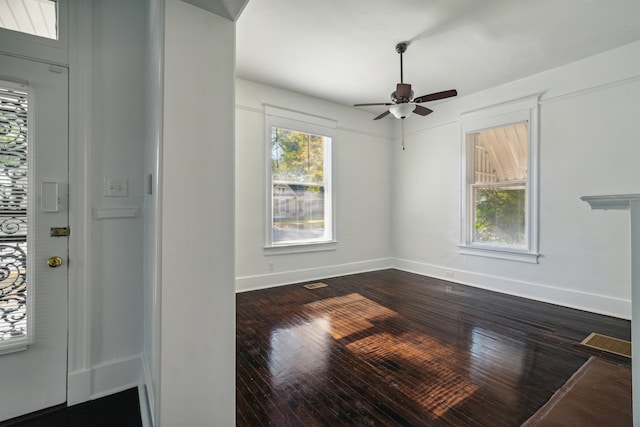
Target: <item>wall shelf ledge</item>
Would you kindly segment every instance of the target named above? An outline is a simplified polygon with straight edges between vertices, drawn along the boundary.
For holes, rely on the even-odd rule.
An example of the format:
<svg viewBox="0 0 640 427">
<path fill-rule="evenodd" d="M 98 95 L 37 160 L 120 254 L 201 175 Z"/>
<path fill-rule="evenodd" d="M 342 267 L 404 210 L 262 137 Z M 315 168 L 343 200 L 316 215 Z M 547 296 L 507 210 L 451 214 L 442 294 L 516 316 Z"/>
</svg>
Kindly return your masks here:
<svg viewBox="0 0 640 427">
<path fill-rule="evenodd" d="M 628 210 L 632 201 L 640 201 L 640 194 L 626 194 L 622 195 L 611 195 L 589 196 L 584 196 L 580 197 L 581 200 L 586 202 L 590 205 L 592 209 L 613 210 Z"/>
</svg>

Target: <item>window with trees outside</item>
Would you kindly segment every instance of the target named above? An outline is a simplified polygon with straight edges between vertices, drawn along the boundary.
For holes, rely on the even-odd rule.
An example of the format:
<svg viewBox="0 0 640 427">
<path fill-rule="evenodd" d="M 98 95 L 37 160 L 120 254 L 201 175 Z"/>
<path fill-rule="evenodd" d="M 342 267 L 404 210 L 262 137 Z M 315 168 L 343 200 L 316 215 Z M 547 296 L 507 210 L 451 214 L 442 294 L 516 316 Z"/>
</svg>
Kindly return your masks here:
<svg viewBox="0 0 640 427">
<path fill-rule="evenodd" d="M 268 159 L 269 180 L 268 193 L 269 205 L 267 247 L 283 247 L 321 245 L 334 242 L 331 178 L 331 149 L 333 137 L 333 128 L 325 126 L 327 119 L 304 115 L 304 121 L 299 120 L 304 114 L 268 106 L 267 111 Z"/>
<path fill-rule="evenodd" d="M 529 108 L 505 114 L 465 121 L 463 125 L 464 179 L 461 247 L 464 253 L 531 262 L 537 262 L 537 193 L 535 187 L 535 171 L 537 167 L 537 148 L 535 127 L 537 108 L 537 97 L 532 105 L 529 99 Z M 522 108 L 522 101 L 517 105 Z M 510 108 L 506 104 L 503 109 Z"/>
</svg>

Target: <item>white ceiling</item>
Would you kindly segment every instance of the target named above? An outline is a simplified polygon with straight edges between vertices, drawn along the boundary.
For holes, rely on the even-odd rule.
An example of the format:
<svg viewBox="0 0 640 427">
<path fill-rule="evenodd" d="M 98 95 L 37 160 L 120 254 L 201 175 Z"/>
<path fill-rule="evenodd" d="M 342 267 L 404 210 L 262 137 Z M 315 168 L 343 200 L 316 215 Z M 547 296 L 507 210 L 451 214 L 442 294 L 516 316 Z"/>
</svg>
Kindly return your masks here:
<svg viewBox="0 0 640 427">
<path fill-rule="evenodd" d="M 242 78 L 349 105 L 368 102 L 387 102 L 399 79 L 399 57 L 394 46 L 401 41 L 411 42 L 404 56 L 404 82 L 412 84 L 416 96 L 454 88 L 462 96 L 534 74 L 639 40 L 640 36 L 640 0 L 249 0 L 237 23 L 237 75 Z M 369 107 L 370 111 L 384 112 L 383 107 Z"/>
</svg>

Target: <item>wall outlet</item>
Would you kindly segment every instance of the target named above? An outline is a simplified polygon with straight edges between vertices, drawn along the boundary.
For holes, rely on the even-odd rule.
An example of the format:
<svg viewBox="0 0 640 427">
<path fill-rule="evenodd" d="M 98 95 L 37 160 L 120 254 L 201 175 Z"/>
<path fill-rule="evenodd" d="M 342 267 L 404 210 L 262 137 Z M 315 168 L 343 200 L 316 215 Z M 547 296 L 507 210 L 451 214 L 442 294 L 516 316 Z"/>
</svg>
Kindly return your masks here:
<svg viewBox="0 0 640 427">
<path fill-rule="evenodd" d="M 105 178 L 104 195 L 107 197 L 127 197 L 128 193 L 128 179 Z"/>
<path fill-rule="evenodd" d="M 275 266 L 274 263 L 275 262 L 268 262 L 268 271 L 274 271 Z"/>
</svg>

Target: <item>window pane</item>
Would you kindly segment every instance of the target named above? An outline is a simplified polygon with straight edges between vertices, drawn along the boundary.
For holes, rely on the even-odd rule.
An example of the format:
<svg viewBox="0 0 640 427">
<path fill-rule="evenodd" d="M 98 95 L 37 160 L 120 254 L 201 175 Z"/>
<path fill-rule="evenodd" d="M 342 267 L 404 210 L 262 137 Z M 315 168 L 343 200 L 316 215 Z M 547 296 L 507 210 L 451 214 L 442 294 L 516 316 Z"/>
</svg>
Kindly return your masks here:
<svg viewBox="0 0 640 427">
<path fill-rule="evenodd" d="M 325 144 L 330 142 L 330 138 L 281 128 L 271 127 L 272 196 L 273 215 L 272 230 L 272 243 L 320 241 L 326 239 L 327 231 L 325 224 L 325 179 L 324 172 Z"/>
<path fill-rule="evenodd" d="M 524 247 L 525 243 L 525 188 L 506 188 L 475 188 L 473 193 L 474 199 L 474 230 L 473 241 L 481 243 L 512 247 Z"/>
<path fill-rule="evenodd" d="M 524 122 L 511 125 L 474 132 L 468 138 L 473 150 L 473 175 L 471 182 L 473 201 L 472 210 L 472 242 L 505 247 L 525 248 L 526 242 L 526 191 L 528 156 L 528 123 Z"/>
<path fill-rule="evenodd" d="M 0 87 L 0 344 L 13 340 L 23 338 L 27 335 L 27 275 L 26 271 L 27 251 L 27 212 L 28 166 L 27 162 L 28 142 L 27 120 L 28 108 L 28 93 Z"/>
<path fill-rule="evenodd" d="M 526 181 L 527 173 L 528 155 L 527 151 L 528 143 L 528 123 L 525 122 L 481 131 L 472 134 L 474 146 L 474 183 L 513 182 L 521 182 Z"/>
<path fill-rule="evenodd" d="M 57 2 L 50 0 L 0 0 L 0 27 L 15 31 L 52 39 L 58 39 L 57 22 Z"/>
</svg>

